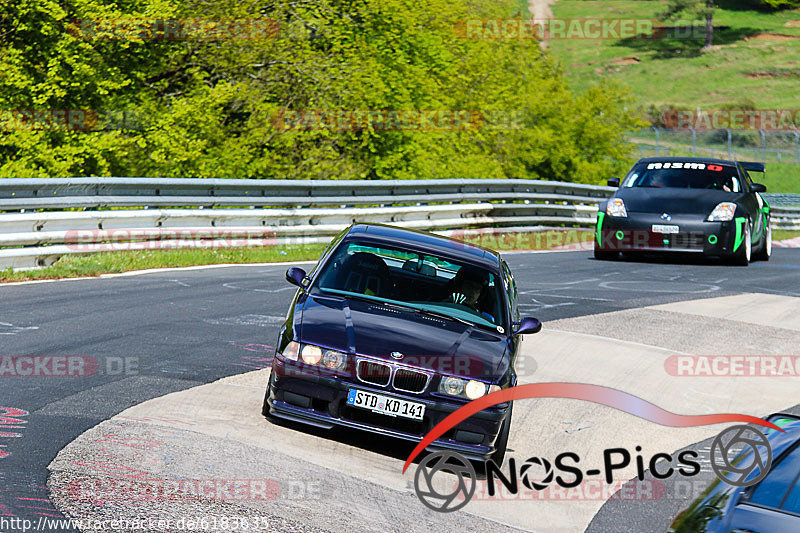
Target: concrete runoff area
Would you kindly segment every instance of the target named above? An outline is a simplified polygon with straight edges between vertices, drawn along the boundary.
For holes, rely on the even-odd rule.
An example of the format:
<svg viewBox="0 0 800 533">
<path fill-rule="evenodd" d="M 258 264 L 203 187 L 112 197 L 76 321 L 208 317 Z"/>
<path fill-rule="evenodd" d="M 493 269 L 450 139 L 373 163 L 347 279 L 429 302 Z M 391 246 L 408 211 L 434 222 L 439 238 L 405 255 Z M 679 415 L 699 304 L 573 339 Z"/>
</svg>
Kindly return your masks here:
<svg viewBox="0 0 800 533">
<path fill-rule="evenodd" d="M 260 414 L 269 369 L 233 376 L 140 403 L 97 425 L 64 448 L 50 464 L 49 488 L 55 506 L 68 517 L 139 517 L 153 514 L 174 519 L 189 515 L 262 517 L 278 528 L 291 531 L 425 531 L 454 527 L 468 531 L 520 530 L 561 532 L 598 531 L 664 531 L 676 513 L 699 494 L 699 486 L 674 498 L 656 498 L 646 493 L 630 495 L 647 522 L 617 514 L 611 526 L 591 522 L 614 492 L 637 474 L 634 465 L 616 471 L 611 492 L 594 482 L 577 491 L 549 492 L 538 499 L 506 495 L 498 499 L 475 498 L 461 510 L 448 514 L 431 511 L 420 503 L 413 491 L 414 465 L 403 475 L 402 466 L 413 445 L 340 431 L 328 432 L 291 424 L 275 425 Z M 620 389 L 678 414 L 742 413 L 763 416 L 797 405 L 798 376 L 674 375 L 668 370 L 670 357 L 695 355 L 796 356 L 800 335 L 797 321 L 800 297 L 743 293 L 549 321 L 541 333 L 525 339 L 519 364 L 521 383 L 560 381 L 597 384 Z M 576 400 L 538 399 L 515 402 L 508 456 L 521 463 L 531 456 L 552 459 L 566 450 L 579 455 L 582 469 L 603 466 L 603 449 L 641 447 L 645 461 L 656 452 L 671 453 L 714 436 L 724 429 L 722 425 L 691 428 L 667 428 L 601 405 Z M 118 479 L 269 480 L 281 487 L 269 501 L 259 495 L 244 500 L 215 498 L 201 504 L 167 497 L 146 501 L 120 498 L 99 507 L 81 486 L 110 486 Z M 707 455 L 700 457 L 704 473 L 708 472 Z"/>
</svg>

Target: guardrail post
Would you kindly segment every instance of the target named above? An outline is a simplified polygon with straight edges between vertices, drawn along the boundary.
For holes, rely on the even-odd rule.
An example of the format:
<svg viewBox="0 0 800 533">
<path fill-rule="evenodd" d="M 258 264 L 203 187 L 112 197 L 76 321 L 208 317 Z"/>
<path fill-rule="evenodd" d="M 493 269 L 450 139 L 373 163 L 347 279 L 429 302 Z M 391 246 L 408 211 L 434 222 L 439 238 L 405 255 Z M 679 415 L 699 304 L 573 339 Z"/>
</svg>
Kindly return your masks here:
<svg viewBox="0 0 800 533">
<path fill-rule="evenodd" d="M 766 135 L 764 130 L 763 129 L 759 129 L 762 141 L 762 162 L 766 162 Z"/>
<path fill-rule="evenodd" d="M 794 133 L 795 141 L 795 160 L 796 164 L 800 165 L 800 131 L 796 130 L 792 133 Z"/>
<path fill-rule="evenodd" d="M 692 144 L 693 154 L 696 158 L 697 154 L 697 134 L 695 129 L 693 128 L 689 128 L 692 133 Z"/>
<path fill-rule="evenodd" d="M 726 128 L 727 134 L 728 159 L 732 159 L 733 156 L 732 151 L 732 132 L 730 128 Z"/>
</svg>

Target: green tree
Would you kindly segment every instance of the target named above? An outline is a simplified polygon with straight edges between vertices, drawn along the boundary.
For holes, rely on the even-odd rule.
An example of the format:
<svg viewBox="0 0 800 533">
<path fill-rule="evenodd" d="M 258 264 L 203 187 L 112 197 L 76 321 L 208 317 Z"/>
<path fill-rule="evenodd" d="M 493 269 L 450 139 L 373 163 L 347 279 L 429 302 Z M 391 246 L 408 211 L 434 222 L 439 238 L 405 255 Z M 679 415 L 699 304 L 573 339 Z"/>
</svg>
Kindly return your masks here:
<svg viewBox="0 0 800 533">
<path fill-rule="evenodd" d="M 112 5 L 96 0 L 21 0 L 0 7 L 3 31 L 0 40 L 0 109 L 87 109 L 97 111 L 100 122 L 90 131 L 0 129 L 0 176 L 27 177 L 102 175 L 130 176 L 331 179 L 442 178 L 545 178 L 598 183 L 628 166 L 629 148 L 621 134 L 643 124 L 625 108 L 630 103 L 622 89 L 607 84 L 580 95 L 571 92 L 560 71 L 534 40 L 467 39 L 457 36 L 455 26 L 467 18 L 498 18 L 519 15 L 517 0 L 475 3 L 469 0 L 159 0 L 120 0 Z M 274 21 L 280 31 L 269 38 L 158 40 L 129 36 L 125 39 L 85 38 L 78 19 L 135 19 L 144 17 L 170 19 L 226 19 Z M 480 119 L 469 128 L 410 129 L 377 127 L 341 128 L 304 123 L 301 127 L 284 127 L 276 118 L 289 111 L 312 116 L 348 111 L 469 111 Z"/>
<path fill-rule="evenodd" d="M 766 5 L 778 9 L 794 9 L 800 7 L 800 0 L 758 0 L 762 5 Z"/>
<path fill-rule="evenodd" d="M 668 0 L 666 9 L 662 15 L 666 21 L 681 16 L 697 16 L 705 19 L 705 41 L 703 49 L 708 51 L 713 45 L 714 32 L 713 21 L 713 16 L 715 9 L 715 5 L 714 0 Z"/>
</svg>

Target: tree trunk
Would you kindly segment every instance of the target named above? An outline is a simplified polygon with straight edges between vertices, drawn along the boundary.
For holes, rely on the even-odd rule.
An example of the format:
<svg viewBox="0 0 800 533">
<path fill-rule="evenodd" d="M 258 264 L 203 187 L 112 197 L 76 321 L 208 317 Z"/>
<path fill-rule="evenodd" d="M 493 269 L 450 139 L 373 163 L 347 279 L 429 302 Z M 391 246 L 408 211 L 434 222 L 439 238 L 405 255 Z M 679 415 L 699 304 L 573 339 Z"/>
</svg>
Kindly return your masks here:
<svg viewBox="0 0 800 533">
<path fill-rule="evenodd" d="M 713 15 L 712 11 L 714 6 L 713 0 L 707 0 L 706 2 L 707 14 L 706 12 L 705 39 L 705 44 L 703 48 L 705 51 L 711 48 L 713 44 L 713 34 L 714 30 L 713 25 Z"/>
</svg>

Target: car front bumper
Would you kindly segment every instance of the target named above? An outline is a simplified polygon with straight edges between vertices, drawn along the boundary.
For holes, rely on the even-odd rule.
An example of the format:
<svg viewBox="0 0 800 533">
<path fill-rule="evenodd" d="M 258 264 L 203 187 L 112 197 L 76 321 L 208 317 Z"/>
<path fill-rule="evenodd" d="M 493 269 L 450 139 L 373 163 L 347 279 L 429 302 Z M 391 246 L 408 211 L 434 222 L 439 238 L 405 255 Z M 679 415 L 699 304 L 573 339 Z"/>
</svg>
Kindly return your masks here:
<svg viewBox="0 0 800 533">
<path fill-rule="evenodd" d="M 729 256 L 736 253 L 742 244 L 745 219 L 739 218 L 726 222 L 708 222 L 697 216 L 686 215 L 674 216 L 668 221 L 662 220 L 659 214 L 634 212 L 625 217 L 615 217 L 599 213 L 597 222 L 594 248 L 601 251 L 681 252 L 688 253 L 700 253 L 711 256 Z M 678 226 L 678 233 L 663 233 L 652 230 L 655 225 L 670 226 Z"/>
<path fill-rule="evenodd" d="M 447 416 L 465 404 L 440 400 L 421 394 L 405 394 L 363 383 L 352 377 L 325 375 L 276 356 L 272 368 L 272 392 L 266 400 L 270 415 L 280 418 L 328 429 L 338 426 L 343 426 L 414 442 L 418 442 L 435 426 Z M 426 449 L 430 451 L 446 449 L 455 451 L 470 459 L 481 460 L 488 458 L 495 450 L 494 444 L 499 430 L 508 412 L 508 403 L 495 408 L 480 411 L 447 432 Z M 348 392 L 352 388 L 424 404 L 425 412 L 422 421 L 390 416 L 347 405 L 346 401 Z"/>
</svg>

